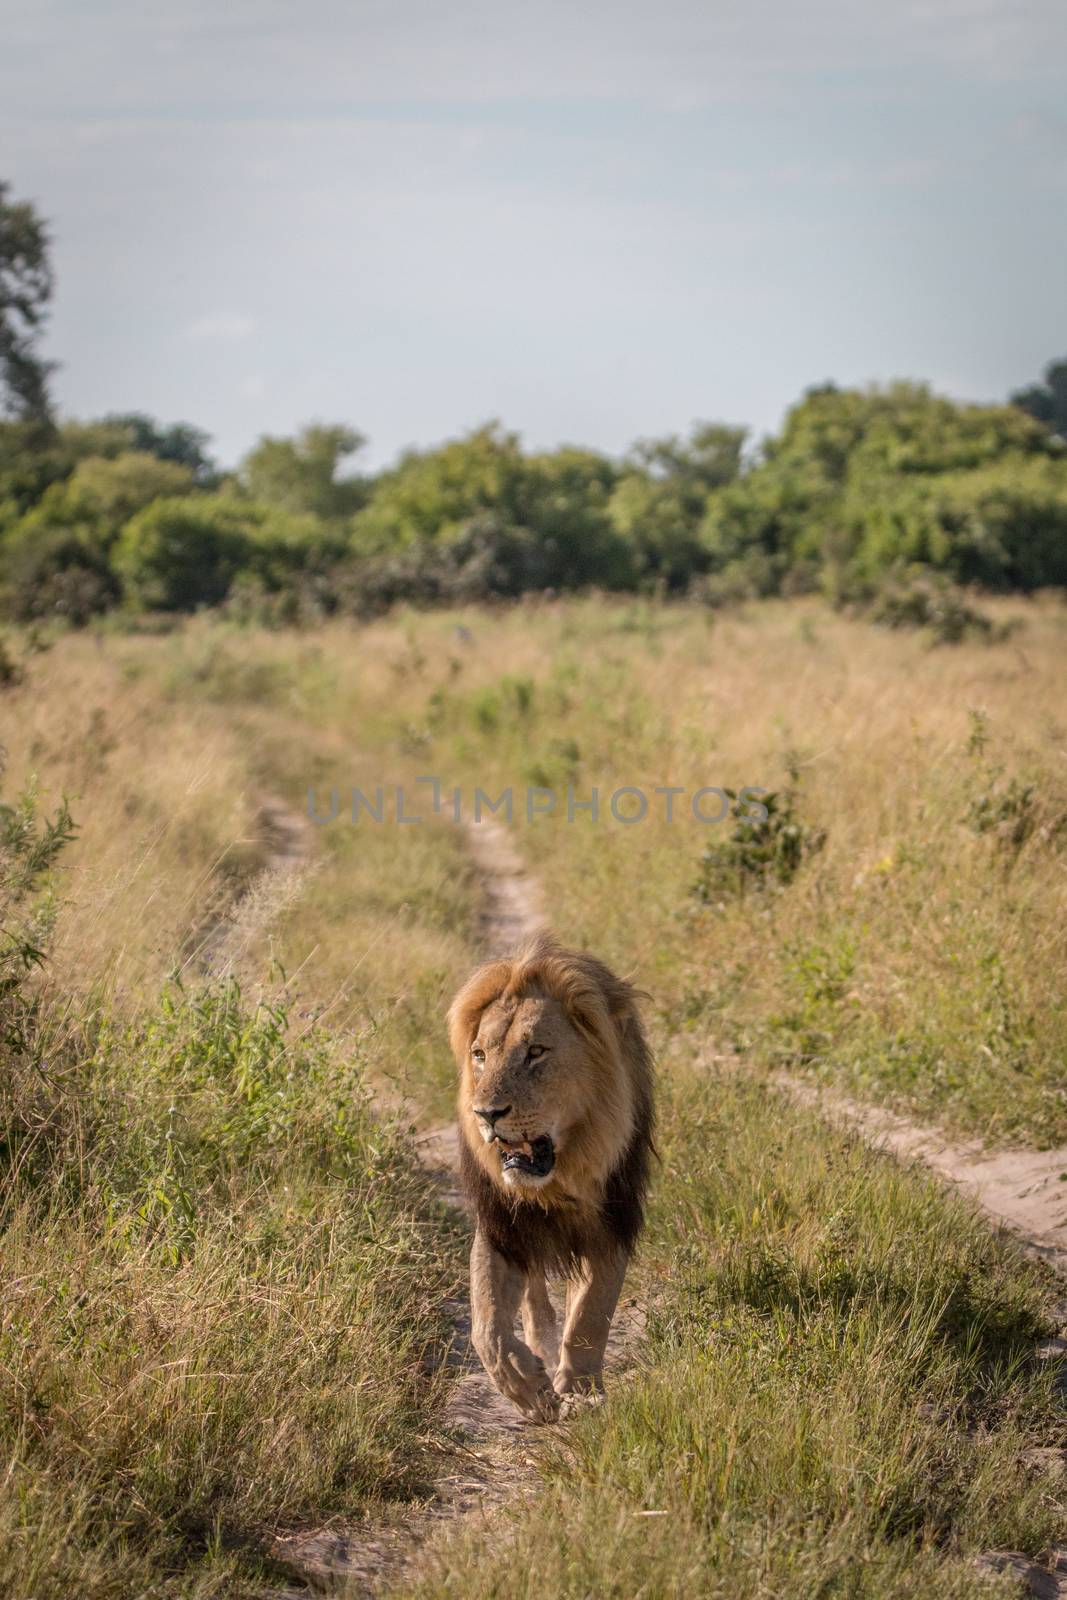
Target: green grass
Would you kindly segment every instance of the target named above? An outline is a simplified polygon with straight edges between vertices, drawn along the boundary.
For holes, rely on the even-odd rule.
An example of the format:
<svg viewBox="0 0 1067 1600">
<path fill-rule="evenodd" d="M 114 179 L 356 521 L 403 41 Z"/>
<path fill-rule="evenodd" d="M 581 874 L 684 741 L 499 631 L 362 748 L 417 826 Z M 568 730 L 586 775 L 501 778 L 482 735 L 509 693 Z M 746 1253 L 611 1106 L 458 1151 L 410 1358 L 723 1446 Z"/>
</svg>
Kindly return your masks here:
<svg viewBox="0 0 1067 1600">
<path fill-rule="evenodd" d="M 259 1594 L 275 1580 L 260 1554 L 271 1528 L 351 1521 L 425 1491 L 446 1441 L 431 1360 L 463 1262 L 459 1233 L 414 1168 L 407 1136 L 370 1114 L 372 1086 L 436 1119 L 452 1098 L 441 1014 L 475 955 L 475 885 L 461 832 L 441 817 L 413 828 L 338 821 L 313 832 L 313 859 L 295 894 L 247 912 L 237 984 L 162 983 L 201 929 L 205 904 L 229 905 L 263 860 L 251 823 L 264 792 L 302 808 L 307 787 L 393 785 L 433 772 L 448 786 L 598 785 L 777 785 L 798 772 L 787 818 L 812 848 L 738 840 L 708 865 L 709 831 L 695 824 L 539 821 L 515 830 L 561 936 L 590 946 L 649 989 L 661 1077 L 661 1164 L 635 1282 L 650 1309 L 646 1343 L 603 1410 L 541 1440 L 542 1488 L 490 1527 L 435 1541 L 419 1596 L 760 1596 L 970 1596 L 1002 1591 L 973 1558 L 1000 1545 L 1038 1552 L 1062 1527 L 1063 1507 L 1021 1464 L 1027 1447 L 1067 1441 L 1047 1373 L 1034 1359 L 1055 1288 L 958 1199 L 782 1100 L 770 1079 L 783 1065 L 997 1138 L 1067 1138 L 1063 956 L 1062 607 L 1035 607 L 1019 644 L 969 642 L 944 651 L 807 606 L 767 605 L 712 621 L 698 607 L 576 601 L 482 613 L 402 615 L 365 629 L 262 634 L 200 620 L 170 634 L 61 639 L 7 695 L 16 782 L 38 768 L 49 805 L 69 786 L 82 832 L 22 922 L 55 957 L 4 997 L 0 1123 L 0 1592 L 18 1600 L 191 1600 Z"/>
<path fill-rule="evenodd" d="M 750 1081 L 677 1065 L 666 1086 L 661 1169 L 639 1272 L 651 1309 L 647 1346 L 636 1373 L 616 1382 L 602 1411 L 577 1423 L 550 1452 L 540 1497 L 515 1508 L 486 1533 L 466 1534 L 439 1551 L 424 1581 L 403 1593 L 462 1596 L 466 1600 L 704 1595 L 810 1600 L 813 1594 L 876 1597 L 1002 1593 L 974 1567 L 974 1556 L 995 1547 L 1038 1549 L 1055 1537 L 1063 1515 L 1020 1461 L 1024 1448 L 1064 1432 L 1048 1376 L 1033 1359 L 1046 1305 L 1044 1286 L 1010 1246 L 996 1243 L 983 1223 L 927 1179 L 865 1151 Z"/>
<path fill-rule="evenodd" d="M 444 1335 L 442 1301 L 458 1270 L 455 1244 L 403 1142 L 369 1113 L 363 1060 L 298 1027 L 282 1008 L 248 1007 L 230 982 L 212 990 L 167 990 L 155 1012 L 118 1029 L 98 1021 L 91 1037 L 40 1036 L 3 1093 L 5 1302 L 0 1320 L 1 1584 L 4 1593 L 48 1597 L 129 1595 L 153 1573 L 168 1595 L 210 1592 L 217 1532 L 255 1542 L 273 1525 L 314 1521 L 414 1492 L 427 1479 L 423 1438 L 440 1396 L 429 1372 L 435 1342 Z"/>
</svg>

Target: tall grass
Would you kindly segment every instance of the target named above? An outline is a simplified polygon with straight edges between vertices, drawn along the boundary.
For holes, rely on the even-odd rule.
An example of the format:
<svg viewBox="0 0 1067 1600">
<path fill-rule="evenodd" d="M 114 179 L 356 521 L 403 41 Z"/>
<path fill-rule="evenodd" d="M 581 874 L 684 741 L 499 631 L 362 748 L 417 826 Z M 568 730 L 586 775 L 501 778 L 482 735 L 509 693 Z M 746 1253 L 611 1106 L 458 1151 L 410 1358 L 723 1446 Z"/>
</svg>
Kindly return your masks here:
<svg viewBox="0 0 1067 1600">
<path fill-rule="evenodd" d="M 1045 1327 L 1045 1290 L 1010 1247 L 995 1242 L 982 1222 L 926 1178 L 860 1148 L 736 1073 L 676 1062 L 664 1086 L 661 1171 L 637 1277 L 650 1309 L 648 1344 L 636 1372 L 616 1382 L 601 1413 L 575 1423 L 549 1453 L 541 1496 L 435 1550 L 421 1579 L 397 1592 L 477 1600 L 535 1597 L 749 1595 L 801 1600 L 824 1594 L 885 1600 L 934 1593 L 962 1597 L 1005 1592 L 974 1560 L 990 1548 L 1042 1548 L 1062 1526 L 1062 1509 L 1022 1460 L 1027 1446 L 1061 1436 L 1062 1418 L 1049 1373 L 1034 1360 L 1035 1338 Z"/>
<path fill-rule="evenodd" d="M 460 1271 L 459 1237 L 414 1158 L 406 1126 L 370 1109 L 370 1083 L 407 1068 L 404 1043 L 417 1037 L 429 1061 L 447 949 L 457 971 L 470 959 L 450 898 L 435 897 L 400 848 L 362 877 L 377 899 L 319 903 L 320 936 L 361 971 L 358 1001 L 343 1014 L 310 950 L 306 989 L 270 961 L 286 915 L 328 875 L 329 853 L 284 896 L 246 894 L 269 843 L 250 836 L 241 874 L 227 867 L 226 835 L 235 816 L 255 816 L 270 761 L 247 743 L 248 717 L 270 721 L 280 750 L 286 745 L 279 708 L 235 699 L 233 674 L 216 712 L 203 714 L 184 687 L 169 771 L 180 768 L 182 731 L 199 723 L 200 825 L 183 831 L 184 789 L 167 797 L 150 762 L 174 677 L 174 641 L 127 640 L 109 655 L 72 638 L 31 671 L 13 700 L 12 779 L 40 760 L 42 793 L 52 800 L 75 778 L 78 836 L 54 862 L 30 803 L 9 813 L 0 850 L 0 921 L 5 931 L 0 1090 L 0 1592 L 20 1597 L 260 1594 L 270 1571 L 262 1553 L 273 1529 L 367 1515 L 377 1504 L 423 1491 L 431 1475 L 439 1349 L 449 1332 L 443 1307 Z M 112 691 L 116 750 L 87 771 L 85 750 L 25 740 L 32 726 L 70 725 L 76 715 L 67 696 L 84 666 Z M 236 976 L 209 979 L 196 955 L 205 929 L 237 918 L 246 991 Z M 393 907 L 390 976 L 377 955 L 388 897 L 417 889 Z M 155 826 L 133 836 L 114 826 L 121 795 Z M 310 734 L 289 750 L 294 774 L 313 751 Z"/>
<path fill-rule="evenodd" d="M 465 618 L 470 640 L 452 643 L 452 617 L 396 623 L 333 655 L 342 694 L 353 678 L 350 662 L 374 649 L 373 678 L 359 683 L 389 771 L 438 771 L 445 785 L 462 784 L 468 809 L 476 786 L 515 789 L 521 848 L 546 884 L 549 912 L 567 933 L 640 970 L 673 1027 L 685 1026 L 754 1062 L 815 1072 L 991 1139 L 1067 1140 L 1067 1013 L 1060 1002 L 1067 933 L 1067 786 L 1062 667 L 1067 611 L 1050 600 L 1025 607 L 1025 628 L 1011 638 L 932 649 L 922 636 L 891 633 L 805 603 L 773 603 L 713 619 L 695 607 L 576 603 Z M 707 875 L 707 849 L 725 844 L 736 824 L 703 825 L 693 819 L 689 798 L 704 785 L 791 791 L 791 822 L 820 848 L 802 848 L 788 882 Z M 608 799 L 623 784 L 649 795 L 649 817 L 631 826 L 612 820 Z M 553 785 L 560 795 L 555 813 L 526 824 L 522 799 L 527 784 Z M 565 787 L 581 802 L 599 789 L 601 815 L 566 817 Z M 683 789 L 671 824 L 656 788 L 667 784 Z M 1003 621 L 1023 608 L 994 606 Z"/>
<path fill-rule="evenodd" d="M 1063 1436 L 1047 1378 L 1033 1361 L 1050 1287 L 961 1203 L 779 1099 L 770 1074 L 783 1064 L 899 1101 L 991 1138 L 1067 1138 L 1061 979 L 1065 933 L 1062 606 L 1036 602 L 1016 636 L 940 648 L 799 602 L 710 617 L 698 607 L 589 600 L 388 619 L 364 629 L 267 634 L 199 620 L 167 636 L 64 637 L 4 693 L 12 788 L 36 772 L 46 810 L 68 791 L 80 832 L 32 908 L 52 959 L 20 984 L 28 1000 L 8 1034 L 3 1114 L 0 1589 L 19 1597 L 256 1594 L 271 1580 L 257 1553 L 270 1527 L 345 1518 L 425 1487 L 440 1438 L 432 1365 L 460 1242 L 412 1163 L 406 1130 L 374 1119 L 367 1095 L 439 1116 L 452 1093 L 439 1016 L 474 953 L 475 889 L 459 828 L 430 812 L 423 775 L 463 788 L 541 785 L 601 790 L 603 815 L 515 824 L 560 935 L 592 946 L 651 990 L 662 1086 L 662 1166 L 636 1284 L 650 1307 L 644 1359 L 607 1404 L 546 1447 L 543 1491 L 487 1530 L 434 1544 L 420 1594 L 537 1595 L 973 1595 L 993 1591 L 972 1558 L 998 1543 L 1037 1551 L 1056 1531 L 1055 1499 L 1020 1466 L 1027 1445 Z M 308 787 L 370 788 L 401 784 L 422 824 L 309 823 L 310 863 L 277 894 L 263 887 L 265 795 L 303 810 Z M 611 821 L 605 800 L 621 784 L 790 788 L 763 837 L 652 811 L 634 827 Z M 195 951 L 221 917 L 240 924 L 230 977 L 206 981 Z"/>
<path fill-rule="evenodd" d="M 200 1592 L 220 1527 L 254 1544 L 271 1526 L 355 1511 L 368 1500 L 411 1493 L 425 1478 L 424 1436 L 435 1402 L 432 1347 L 443 1335 L 441 1304 L 456 1270 L 447 1235 L 404 1141 L 369 1115 L 363 1059 L 340 1053 L 319 1033 L 296 1038 L 284 1008 L 247 1007 L 233 981 L 210 990 L 167 990 L 154 1011 L 118 1028 L 99 1017 L 78 1037 L 43 1030 L 3 1091 L 0 1114 L 6 1156 L 1 1193 L 5 1286 L 0 1326 L 1 1573 L 4 1592 L 38 1597 L 140 1593 L 130 1573 L 173 1573 L 167 1593 Z"/>
</svg>

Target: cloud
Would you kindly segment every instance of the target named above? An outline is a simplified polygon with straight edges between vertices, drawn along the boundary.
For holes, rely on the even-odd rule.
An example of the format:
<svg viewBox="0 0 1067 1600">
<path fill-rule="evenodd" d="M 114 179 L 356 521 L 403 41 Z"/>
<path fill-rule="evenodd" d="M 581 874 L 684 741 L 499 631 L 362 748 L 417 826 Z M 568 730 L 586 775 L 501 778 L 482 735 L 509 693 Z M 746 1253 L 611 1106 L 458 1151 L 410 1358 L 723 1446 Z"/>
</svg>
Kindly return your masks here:
<svg viewBox="0 0 1067 1600">
<path fill-rule="evenodd" d="M 224 311 L 203 314 L 189 323 L 185 330 L 185 337 L 195 340 L 234 342 L 248 338 L 256 329 L 255 319 L 246 314 Z"/>
</svg>

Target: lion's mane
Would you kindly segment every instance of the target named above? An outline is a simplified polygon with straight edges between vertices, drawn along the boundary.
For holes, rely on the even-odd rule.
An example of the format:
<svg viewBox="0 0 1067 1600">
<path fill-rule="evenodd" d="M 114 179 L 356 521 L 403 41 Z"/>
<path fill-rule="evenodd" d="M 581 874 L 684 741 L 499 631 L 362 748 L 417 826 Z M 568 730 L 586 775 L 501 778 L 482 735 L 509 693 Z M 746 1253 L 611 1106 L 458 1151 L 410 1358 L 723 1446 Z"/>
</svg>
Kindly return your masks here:
<svg viewBox="0 0 1067 1600">
<path fill-rule="evenodd" d="M 643 1225 L 654 1125 L 651 1056 L 637 1009 L 643 994 L 591 955 L 562 948 L 550 935 L 542 934 L 511 958 L 493 961 L 480 968 L 458 993 L 448 1015 L 450 1040 L 461 1073 L 459 1105 L 460 1178 L 466 1196 L 493 1248 L 519 1269 L 572 1274 L 582 1261 L 632 1249 Z M 528 1198 L 507 1188 L 472 1132 L 469 1054 L 483 1011 L 500 998 L 520 999 L 529 994 L 548 996 L 558 1001 L 585 1048 L 585 1076 L 579 1125 L 572 1131 L 573 1154 L 566 1182 L 552 1183 Z"/>
</svg>

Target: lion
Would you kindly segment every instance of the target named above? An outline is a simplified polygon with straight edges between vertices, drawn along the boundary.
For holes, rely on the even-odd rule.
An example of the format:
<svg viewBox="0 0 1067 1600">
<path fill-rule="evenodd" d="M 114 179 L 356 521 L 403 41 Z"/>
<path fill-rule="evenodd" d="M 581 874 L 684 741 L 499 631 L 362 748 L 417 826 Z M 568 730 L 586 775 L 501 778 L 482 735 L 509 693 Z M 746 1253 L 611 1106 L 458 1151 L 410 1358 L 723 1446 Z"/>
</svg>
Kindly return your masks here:
<svg viewBox="0 0 1067 1600">
<path fill-rule="evenodd" d="M 562 948 L 551 935 L 541 934 L 512 957 L 490 961 L 474 973 L 455 997 L 448 1014 L 449 1037 L 459 1070 L 458 1117 L 461 1183 L 476 1221 L 471 1261 L 472 1341 L 495 1386 L 530 1420 L 553 1421 L 565 1409 L 602 1395 L 604 1353 L 625 1272 L 641 1229 L 653 1142 L 652 1061 L 637 1007 L 646 997 L 592 956 Z M 556 1313 L 547 1291 L 546 1274 L 562 1275 L 568 1282 L 562 1341 L 557 1343 Z M 520 1305 L 525 1342 L 514 1332 Z"/>
</svg>

